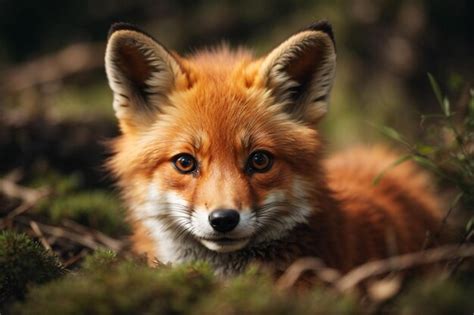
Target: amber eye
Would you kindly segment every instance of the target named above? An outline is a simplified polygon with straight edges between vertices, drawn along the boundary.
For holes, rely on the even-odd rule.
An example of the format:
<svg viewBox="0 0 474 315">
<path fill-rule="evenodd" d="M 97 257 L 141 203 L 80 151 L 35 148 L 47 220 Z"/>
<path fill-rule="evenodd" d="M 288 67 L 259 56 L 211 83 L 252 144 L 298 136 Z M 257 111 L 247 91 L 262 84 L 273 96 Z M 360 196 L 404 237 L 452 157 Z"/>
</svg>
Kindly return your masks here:
<svg viewBox="0 0 474 315">
<path fill-rule="evenodd" d="M 192 155 L 183 153 L 184 154 L 178 154 L 175 158 L 174 156 L 173 161 L 174 165 L 178 171 L 184 174 L 187 174 L 192 172 L 196 170 L 197 166 L 197 163 L 195 159 Z"/>
<path fill-rule="evenodd" d="M 257 151 L 253 153 L 252 153 L 249 157 L 247 165 L 247 170 L 250 172 L 258 172 L 262 173 L 267 171 L 272 167 L 273 161 L 272 157 L 270 153 L 265 151 Z"/>
</svg>

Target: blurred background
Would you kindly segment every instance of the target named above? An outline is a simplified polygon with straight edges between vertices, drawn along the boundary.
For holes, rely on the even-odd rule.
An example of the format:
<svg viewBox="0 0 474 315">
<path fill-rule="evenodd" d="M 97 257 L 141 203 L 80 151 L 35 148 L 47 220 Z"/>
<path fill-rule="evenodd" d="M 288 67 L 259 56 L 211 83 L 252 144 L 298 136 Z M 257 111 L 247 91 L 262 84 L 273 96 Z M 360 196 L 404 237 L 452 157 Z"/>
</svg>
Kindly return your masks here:
<svg viewBox="0 0 474 315">
<path fill-rule="evenodd" d="M 442 90 L 451 100 L 451 107 L 461 112 L 467 110 L 474 61 L 473 24 L 474 0 L 443 1 L 439 0 L 366 0 L 260 1 L 248 0 L 232 1 L 82 0 L 60 1 L 0 0 L 0 177 L 0 204 L 1 228 L 12 228 L 26 231 L 60 254 L 66 266 L 74 265 L 86 252 L 102 245 L 119 251 L 127 246 L 124 237 L 129 231 L 110 179 L 102 166 L 108 154 L 103 143 L 118 133 L 112 109 L 112 95 L 107 85 L 102 59 L 110 23 L 121 21 L 134 23 L 151 34 L 167 47 L 184 55 L 203 47 L 215 45 L 224 40 L 236 47 L 242 45 L 254 49 L 257 55 L 264 54 L 294 32 L 316 20 L 327 19 L 332 23 L 337 41 L 338 67 L 330 111 L 322 126 L 329 144 L 329 151 L 343 148 L 353 144 L 389 141 L 374 125 L 391 126 L 412 143 L 420 142 L 427 132 L 420 124 L 420 114 L 434 114 L 442 112 L 426 76 L 429 71 L 439 82 Z"/>
</svg>

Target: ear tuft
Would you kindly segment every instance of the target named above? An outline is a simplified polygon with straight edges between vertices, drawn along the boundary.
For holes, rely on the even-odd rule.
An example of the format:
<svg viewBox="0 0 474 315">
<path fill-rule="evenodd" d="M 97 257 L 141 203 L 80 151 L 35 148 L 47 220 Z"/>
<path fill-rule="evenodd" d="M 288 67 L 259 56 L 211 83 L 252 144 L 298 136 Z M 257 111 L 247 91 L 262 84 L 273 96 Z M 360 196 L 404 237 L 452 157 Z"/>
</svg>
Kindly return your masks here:
<svg viewBox="0 0 474 315">
<path fill-rule="evenodd" d="M 175 57 L 152 37 L 131 24 L 123 23 L 116 23 L 110 28 L 105 59 L 106 71 L 110 87 L 114 93 L 114 107 L 116 115 L 125 129 L 130 130 L 145 127 L 152 122 L 174 87 L 178 76 L 182 74 L 181 69 Z"/>
<path fill-rule="evenodd" d="M 328 35 L 330 39 L 331 39 L 335 48 L 336 48 L 336 44 L 332 26 L 327 20 L 323 20 L 312 23 L 301 30 L 300 31 L 300 32 L 308 30 L 315 31 L 320 31 Z"/>
<path fill-rule="evenodd" d="M 284 110 L 295 119 L 313 125 L 327 112 L 330 92 L 335 74 L 336 60 L 335 42 L 331 26 L 328 22 L 324 21 L 312 24 L 298 32 L 285 41 L 268 54 L 261 63 L 259 72 L 264 84 L 272 93 L 277 103 L 283 105 Z"/>
<path fill-rule="evenodd" d="M 108 37 L 106 38 L 110 39 L 110 38 L 114 32 L 124 30 L 133 31 L 139 33 L 141 33 L 156 41 L 150 34 L 144 31 L 137 26 L 131 23 L 123 22 L 116 22 L 111 25 L 108 32 Z"/>
</svg>

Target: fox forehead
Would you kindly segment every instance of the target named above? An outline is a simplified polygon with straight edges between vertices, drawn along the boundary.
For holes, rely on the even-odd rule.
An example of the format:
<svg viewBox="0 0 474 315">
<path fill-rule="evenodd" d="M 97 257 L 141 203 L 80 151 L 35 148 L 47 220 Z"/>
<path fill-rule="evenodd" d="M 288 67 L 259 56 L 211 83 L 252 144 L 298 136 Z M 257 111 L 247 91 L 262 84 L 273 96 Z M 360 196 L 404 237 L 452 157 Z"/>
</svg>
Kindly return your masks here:
<svg viewBox="0 0 474 315">
<path fill-rule="evenodd" d="M 212 50 L 201 52 L 187 59 L 179 59 L 185 69 L 183 74 L 176 80 L 185 83 L 178 85 L 168 98 L 174 107 L 179 107 L 180 111 L 199 117 L 203 124 L 209 125 L 216 121 L 229 122 L 229 118 L 233 121 L 241 119 L 249 120 L 251 114 L 260 110 L 260 116 L 267 112 L 264 108 L 270 97 L 256 81 L 256 65 L 257 61 L 253 62 L 248 55 L 242 56 L 243 52 L 229 52 L 226 47 L 219 50 Z"/>
<path fill-rule="evenodd" d="M 179 56 L 175 56 L 189 79 L 188 83 L 193 84 L 195 80 L 202 80 L 206 82 L 213 82 L 221 83 L 228 81 L 234 83 L 237 81 L 240 83 L 250 83 L 245 81 L 247 79 L 252 79 L 255 75 L 261 60 L 255 58 L 251 51 L 243 48 L 231 49 L 226 45 L 221 45 L 213 48 L 202 49 L 190 55 L 183 57 Z"/>
<path fill-rule="evenodd" d="M 170 157 L 183 152 L 198 154 L 202 157 L 213 158 L 237 159 L 240 165 L 248 154 L 256 150 L 266 150 L 281 158 L 295 159 L 295 153 L 300 152 L 299 160 L 303 154 L 310 159 L 319 146 L 318 136 L 316 131 L 288 118 L 284 113 L 278 111 L 277 105 L 273 105 L 271 97 L 263 90 L 248 88 L 241 88 L 235 84 L 212 82 L 201 82 L 197 81 L 192 88 L 174 92 L 169 99 L 169 103 L 157 117 L 153 127 L 145 134 L 150 140 L 146 146 L 152 147 L 161 146 L 160 152 Z"/>
</svg>

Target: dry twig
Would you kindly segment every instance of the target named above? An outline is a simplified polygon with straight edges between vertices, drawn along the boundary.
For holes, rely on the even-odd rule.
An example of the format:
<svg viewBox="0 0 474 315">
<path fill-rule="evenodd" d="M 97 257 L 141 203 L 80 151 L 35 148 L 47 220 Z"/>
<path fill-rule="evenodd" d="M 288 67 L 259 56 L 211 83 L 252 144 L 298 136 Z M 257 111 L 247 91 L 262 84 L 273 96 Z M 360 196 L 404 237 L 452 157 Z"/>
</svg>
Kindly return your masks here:
<svg viewBox="0 0 474 315">
<path fill-rule="evenodd" d="M 76 263 L 86 256 L 88 252 L 84 249 L 80 251 L 79 254 L 75 255 L 63 262 L 64 267 L 67 268 L 72 265 Z"/>
<path fill-rule="evenodd" d="M 36 222 L 32 221 L 30 222 L 30 226 L 35 234 L 38 238 L 43 246 L 48 250 L 52 250 L 51 246 L 45 238 L 41 230 Z"/>
<path fill-rule="evenodd" d="M 44 224 L 27 218 L 19 217 L 15 219 L 24 224 L 30 224 L 30 222 L 35 222 L 44 234 L 54 236 L 58 238 L 66 239 L 74 243 L 79 244 L 90 249 L 95 250 L 102 245 L 98 242 L 90 235 L 83 235 L 69 230 L 62 227 Z"/>
<path fill-rule="evenodd" d="M 281 277 L 277 281 L 275 286 L 279 289 L 285 290 L 294 286 L 303 273 L 310 271 L 314 272 L 319 279 L 327 283 L 333 283 L 339 279 L 341 275 L 337 270 L 327 267 L 321 259 L 312 257 L 308 257 L 299 259 L 292 264 L 285 271 Z"/>
<path fill-rule="evenodd" d="M 36 237 L 46 249 L 56 251 L 57 254 L 65 260 L 65 265 L 69 266 L 76 263 L 92 250 L 95 250 L 101 247 L 109 248 L 117 252 L 121 252 L 127 246 L 127 242 L 114 239 L 94 229 L 79 224 L 70 220 L 64 220 L 61 226 L 55 226 L 39 222 L 35 219 L 35 215 L 26 213 L 30 209 L 32 208 L 43 198 L 51 194 L 48 188 L 34 189 L 21 186 L 16 183 L 17 180 L 15 176 L 7 176 L 0 180 L 0 193 L 6 197 L 13 200 L 19 200 L 20 204 L 1 219 L 0 220 L 0 228 L 11 227 L 25 232 Z"/>
<path fill-rule="evenodd" d="M 49 195 L 50 193 L 49 189 L 44 188 L 36 189 L 21 186 L 17 184 L 12 180 L 8 179 L 0 179 L 0 192 L 6 196 L 15 199 L 19 199 L 22 201 L 20 205 L 6 215 L 6 217 L 0 220 L 0 229 L 2 229 L 9 225 L 10 222 L 16 217 L 24 213 L 29 210 L 33 207 L 42 199 Z"/>
<path fill-rule="evenodd" d="M 371 278 L 383 275 L 393 271 L 399 271 L 414 268 L 423 265 L 431 264 L 454 259 L 466 258 L 470 258 L 474 257 L 474 245 L 448 245 L 440 247 L 403 255 L 390 257 L 386 259 L 375 261 L 364 264 L 341 276 L 336 270 L 326 267 L 320 259 L 314 258 L 303 258 L 296 261 L 291 265 L 277 281 L 277 287 L 281 289 L 287 289 L 292 287 L 305 272 L 312 271 L 321 280 L 329 284 L 335 288 L 341 293 L 349 291 L 355 288 L 361 283 Z"/>
<path fill-rule="evenodd" d="M 20 65 L 6 71 L 3 75 L 1 84 L 6 92 L 12 93 L 17 92 L 39 85 L 52 82 L 60 81 L 67 77 L 75 74 L 100 68 L 103 64 L 104 45 L 92 43 L 77 43 L 69 46 L 57 52 Z"/>
<path fill-rule="evenodd" d="M 120 251 L 124 245 L 122 241 L 119 241 L 108 236 L 101 232 L 91 228 L 86 227 L 75 222 L 74 221 L 65 219 L 63 222 L 64 226 L 78 233 L 85 235 L 90 235 L 100 243 L 104 246 L 109 248 L 115 251 Z"/>
<path fill-rule="evenodd" d="M 423 251 L 392 257 L 386 259 L 370 262 L 360 266 L 352 270 L 337 281 L 334 285 L 341 293 L 352 289 L 363 281 L 373 277 L 382 275 L 392 271 L 397 271 L 409 269 L 423 265 L 431 264 L 456 258 L 461 258 L 474 257 L 474 246 L 470 245 L 458 246 L 460 245 L 448 245 Z"/>
</svg>

